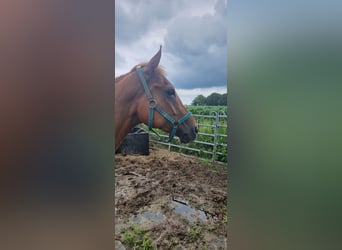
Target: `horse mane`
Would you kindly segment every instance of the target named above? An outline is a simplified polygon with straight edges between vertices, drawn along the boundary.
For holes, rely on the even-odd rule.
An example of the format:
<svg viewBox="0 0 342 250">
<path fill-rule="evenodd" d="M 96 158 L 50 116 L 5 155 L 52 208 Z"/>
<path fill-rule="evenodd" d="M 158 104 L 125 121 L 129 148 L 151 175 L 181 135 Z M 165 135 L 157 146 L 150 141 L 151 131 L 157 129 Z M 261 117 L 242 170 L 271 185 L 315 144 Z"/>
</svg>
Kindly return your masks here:
<svg viewBox="0 0 342 250">
<path fill-rule="evenodd" d="M 147 65 L 147 62 L 143 62 L 145 63 L 141 63 L 134 66 L 130 71 L 115 78 L 115 82 L 119 81 L 125 78 L 126 76 L 135 71 L 137 66 L 139 66 L 143 67 Z M 155 70 L 154 72 L 161 76 L 162 76 L 166 77 L 166 73 L 165 69 L 161 66 L 158 66 Z"/>
</svg>

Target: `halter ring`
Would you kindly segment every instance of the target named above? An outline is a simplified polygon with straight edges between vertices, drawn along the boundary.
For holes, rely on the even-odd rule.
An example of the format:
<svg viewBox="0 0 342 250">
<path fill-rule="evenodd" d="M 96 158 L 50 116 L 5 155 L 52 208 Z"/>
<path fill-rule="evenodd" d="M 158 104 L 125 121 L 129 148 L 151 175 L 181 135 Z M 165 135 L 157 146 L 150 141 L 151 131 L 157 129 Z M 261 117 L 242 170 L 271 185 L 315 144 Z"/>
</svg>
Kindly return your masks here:
<svg viewBox="0 0 342 250">
<path fill-rule="evenodd" d="M 150 101 L 149 99 L 149 107 L 151 108 L 155 108 L 157 105 L 157 101 L 155 99 L 151 99 Z"/>
</svg>

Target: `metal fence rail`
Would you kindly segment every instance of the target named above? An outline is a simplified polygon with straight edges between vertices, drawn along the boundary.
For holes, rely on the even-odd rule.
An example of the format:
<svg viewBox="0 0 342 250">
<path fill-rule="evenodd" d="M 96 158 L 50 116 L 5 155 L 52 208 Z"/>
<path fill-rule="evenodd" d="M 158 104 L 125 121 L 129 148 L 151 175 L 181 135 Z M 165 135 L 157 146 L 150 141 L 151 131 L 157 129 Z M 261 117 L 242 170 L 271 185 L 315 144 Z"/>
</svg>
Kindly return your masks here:
<svg viewBox="0 0 342 250">
<path fill-rule="evenodd" d="M 184 151 L 183 153 L 197 156 L 203 159 L 208 159 L 214 162 L 227 163 L 227 134 L 228 124 L 226 112 L 220 111 L 218 112 L 213 112 L 209 115 L 192 114 L 198 122 L 199 132 L 197 138 L 195 141 L 186 145 L 183 145 L 177 142 L 179 140 L 173 140 L 173 142 L 167 143 L 166 141 L 169 136 L 164 133 L 160 133 L 161 139 L 152 133 L 150 133 L 150 143 L 154 144 L 167 146 L 168 150 L 176 149 Z M 203 157 L 203 154 L 208 155 L 208 157 Z"/>
</svg>

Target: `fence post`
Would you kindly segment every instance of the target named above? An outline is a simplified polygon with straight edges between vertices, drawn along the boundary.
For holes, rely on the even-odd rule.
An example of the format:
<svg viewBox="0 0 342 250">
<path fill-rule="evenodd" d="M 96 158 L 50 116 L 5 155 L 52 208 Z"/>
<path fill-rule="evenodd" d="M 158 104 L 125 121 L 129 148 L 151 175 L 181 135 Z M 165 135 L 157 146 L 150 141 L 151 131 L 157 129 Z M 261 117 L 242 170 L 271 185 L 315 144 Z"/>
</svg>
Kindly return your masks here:
<svg viewBox="0 0 342 250">
<path fill-rule="evenodd" d="M 217 142 L 217 134 L 218 130 L 219 118 L 219 113 L 215 112 L 211 112 L 215 114 L 214 135 L 213 152 L 212 157 L 212 161 L 213 163 L 216 159 Z"/>
</svg>

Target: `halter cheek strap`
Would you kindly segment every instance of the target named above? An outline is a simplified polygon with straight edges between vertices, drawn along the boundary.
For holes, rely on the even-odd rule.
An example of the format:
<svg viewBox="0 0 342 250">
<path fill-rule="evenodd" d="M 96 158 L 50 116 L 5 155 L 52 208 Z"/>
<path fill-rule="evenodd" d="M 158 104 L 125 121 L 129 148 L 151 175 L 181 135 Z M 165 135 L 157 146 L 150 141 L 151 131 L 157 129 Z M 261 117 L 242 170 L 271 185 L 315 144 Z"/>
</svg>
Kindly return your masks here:
<svg viewBox="0 0 342 250">
<path fill-rule="evenodd" d="M 192 116 L 191 112 L 189 112 L 178 120 L 176 120 L 164 111 L 157 103 L 155 99 L 153 99 L 151 92 L 144 77 L 142 70 L 140 66 L 137 66 L 136 69 L 137 72 L 141 83 L 142 83 L 145 93 L 146 93 L 149 104 L 149 111 L 148 124 L 149 130 L 153 132 L 160 137 L 160 136 L 157 132 L 153 130 L 153 126 L 154 110 L 155 110 L 160 113 L 163 117 L 171 123 L 173 127 L 171 132 L 170 133 L 169 138 L 167 142 L 171 142 L 175 135 L 177 130 L 178 126 L 179 125 L 184 122 Z"/>
</svg>

